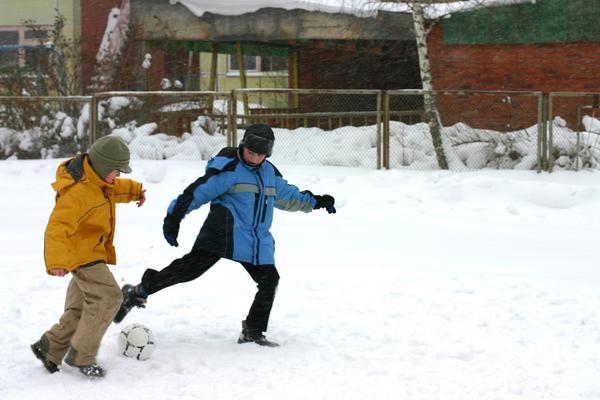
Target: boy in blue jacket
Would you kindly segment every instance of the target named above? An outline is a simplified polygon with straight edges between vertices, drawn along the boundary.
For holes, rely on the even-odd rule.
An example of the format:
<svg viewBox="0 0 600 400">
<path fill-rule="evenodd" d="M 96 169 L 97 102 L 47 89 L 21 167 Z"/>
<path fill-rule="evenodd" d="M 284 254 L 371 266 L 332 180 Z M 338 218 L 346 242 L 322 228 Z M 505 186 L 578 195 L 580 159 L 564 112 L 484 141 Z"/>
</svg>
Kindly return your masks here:
<svg viewBox="0 0 600 400">
<path fill-rule="evenodd" d="M 274 241 L 270 231 L 274 208 L 290 211 L 310 212 L 314 209 L 324 208 L 330 213 L 335 213 L 334 198 L 329 195 L 314 195 L 309 191 L 301 191 L 295 186 L 288 184 L 276 167 L 265 159 L 271 155 L 275 137 L 271 127 L 261 124 L 255 124 L 247 128 L 238 148 L 226 147 L 207 163 L 206 173 L 190 185 L 169 205 L 163 226 L 164 237 L 171 246 L 178 246 L 177 239 L 181 221 L 188 213 L 210 202 L 210 211 L 190 252 L 160 271 L 146 269 L 138 286 L 126 285 L 122 288 L 124 300 L 114 320 L 119 323 L 134 306 L 144 307 L 148 296 L 170 286 L 196 279 L 209 269 L 222 257 L 239 262 L 257 284 L 258 290 L 246 318 L 242 323 L 242 331 L 237 343 L 253 342 L 264 346 L 277 347 L 277 343 L 267 340 L 265 334 L 279 279 L 274 259 Z"/>
</svg>

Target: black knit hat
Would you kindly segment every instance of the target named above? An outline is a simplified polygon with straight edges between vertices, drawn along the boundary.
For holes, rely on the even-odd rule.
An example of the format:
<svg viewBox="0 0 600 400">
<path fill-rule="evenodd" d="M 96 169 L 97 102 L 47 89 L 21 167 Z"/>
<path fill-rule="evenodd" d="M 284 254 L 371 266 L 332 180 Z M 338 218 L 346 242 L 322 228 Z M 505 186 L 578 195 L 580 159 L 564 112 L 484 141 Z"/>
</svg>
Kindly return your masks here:
<svg viewBox="0 0 600 400">
<path fill-rule="evenodd" d="M 243 146 L 256 153 L 266 155 L 267 157 L 271 156 L 275 138 L 273 131 L 268 125 L 262 124 L 252 124 L 245 131 L 244 136 L 239 145 Z"/>
</svg>

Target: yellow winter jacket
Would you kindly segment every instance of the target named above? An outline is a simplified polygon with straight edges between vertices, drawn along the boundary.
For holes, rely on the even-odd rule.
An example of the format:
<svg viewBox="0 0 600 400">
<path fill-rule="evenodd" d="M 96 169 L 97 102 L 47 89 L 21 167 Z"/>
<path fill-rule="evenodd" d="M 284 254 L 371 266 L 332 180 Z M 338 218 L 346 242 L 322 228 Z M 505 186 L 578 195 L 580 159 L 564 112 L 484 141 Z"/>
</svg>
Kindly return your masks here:
<svg viewBox="0 0 600 400">
<path fill-rule="evenodd" d="M 116 264 L 116 255 L 113 243 L 115 224 L 115 204 L 139 200 L 142 192 L 142 184 L 129 179 L 115 179 L 114 184 L 107 183 L 94 172 L 87 155 L 80 155 L 63 163 L 57 168 L 56 179 L 52 186 L 56 192 L 56 202 L 45 231 L 44 246 L 45 263 L 47 272 L 54 268 L 62 268 L 70 272 L 82 266 L 92 265 L 99 262 L 110 264 Z"/>
</svg>

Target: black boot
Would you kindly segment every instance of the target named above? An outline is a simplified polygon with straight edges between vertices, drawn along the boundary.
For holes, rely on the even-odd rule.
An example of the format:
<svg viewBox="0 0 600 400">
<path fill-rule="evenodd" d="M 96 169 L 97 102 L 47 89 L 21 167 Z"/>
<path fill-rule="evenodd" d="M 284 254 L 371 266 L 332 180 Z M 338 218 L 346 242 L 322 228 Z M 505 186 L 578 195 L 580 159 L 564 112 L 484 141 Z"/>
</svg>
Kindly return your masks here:
<svg viewBox="0 0 600 400">
<path fill-rule="evenodd" d="M 78 367 L 81 373 L 86 376 L 94 378 L 98 378 L 106 376 L 105 375 L 105 370 L 100 366 L 96 364 L 92 364 L 94 365 L 90 365 L 80 366 Z"/>
<path fill-rule="evenodd" d="M 105 370 L 100 366 L 96 364 L 84 365 L 77 366 L 69 362 L 68 358 L 64 360 L 66 364 L 74 368 L 77 368 L 84 375 L 91 378 L 101 378 L 105 376 Z"/>
<path fill-rule="evenodd" d="M 44 337 L 30 346 L 33 353 L 42 363 L 43 365 L 49 373 L 54 373 L 59 371 L 58 366 L 53 362 L 47 359 L 47 350 L 42 342 L 46 338 Z"/>
<path fill-rule="evenodd" d="M 273 347 L 278 347 L 279 345 L 278 343 L 267 340 L 262 331 L 258 329 L 247 328 L 245 319 L 242 323 L 242 331 L 238 340 L 238 344 L 253 342 L 257 344 L 262 346 Z"/>
<path fill-rule="evenodd" d="M 130 311 L 133 307 L 144 308 L 147 301 L 146 297 L 143 296 L 138 293 L 137 286 L 127 284 L 122 287 L 123 301 L 115 317 L 114 318 L 114 322 L 117 323 L 121 322 Z"/>
</svg>

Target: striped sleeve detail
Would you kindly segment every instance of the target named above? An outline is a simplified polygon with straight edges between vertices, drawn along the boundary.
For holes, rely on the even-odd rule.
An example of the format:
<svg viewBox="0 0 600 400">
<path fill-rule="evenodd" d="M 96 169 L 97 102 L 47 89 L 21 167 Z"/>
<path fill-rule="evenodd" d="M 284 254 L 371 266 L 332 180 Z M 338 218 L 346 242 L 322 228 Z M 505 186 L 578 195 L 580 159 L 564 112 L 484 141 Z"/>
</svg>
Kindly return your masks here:
<svg viewBox="0 0 600 400">
<path fill-rule="evenodd" d="M 314 209 L 311 203 L 307 201 L 303 201 L 295 199 L 281 199 L 276 201 L 277 208 L 287 211 L 296 212 L 294 211 L 310 212 Z"/>
</svg>

